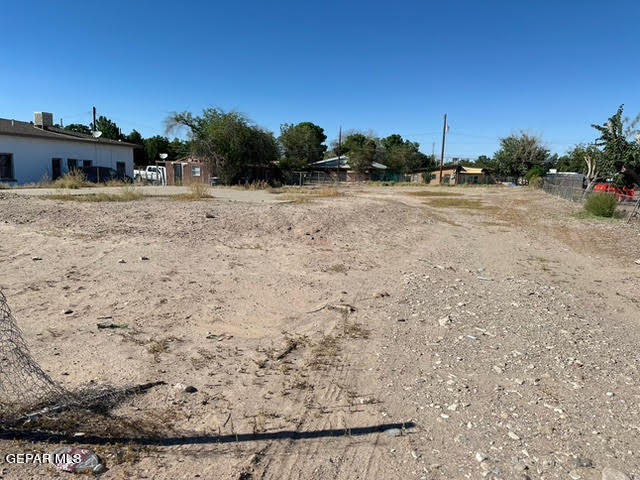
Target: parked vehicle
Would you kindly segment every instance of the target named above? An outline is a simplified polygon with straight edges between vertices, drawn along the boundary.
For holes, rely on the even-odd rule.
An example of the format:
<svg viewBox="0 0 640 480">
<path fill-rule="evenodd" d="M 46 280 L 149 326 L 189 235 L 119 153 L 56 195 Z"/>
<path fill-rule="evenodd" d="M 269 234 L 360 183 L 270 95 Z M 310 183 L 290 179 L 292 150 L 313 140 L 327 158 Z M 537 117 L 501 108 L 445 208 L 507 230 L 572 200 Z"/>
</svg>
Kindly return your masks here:
<svg viewBox="0 0 640 480">
<path fill-rule="evenodd" d="M 596 193 L 616 195 L 618 202 L 629 201 L 634 201 L 635 189 L 631 188 L 624 187 L 620 188 L 613 185 L 609 183 L 600 183 L 596 184 L 593 190 Z"/>
<path fill-rule="evenodd" d="M 107 167 L 90 166 L 92 167 L 82 167 L 80 169 L 87 181 L 95 183 L 103 183 L 111 181 L 121 181 L 129 183 L 132 183 L 132 178 L 124 174 L 119 173 L 114 169 Z"/>
<path fill-rule="evenodd" d="M 137 181 L 141 181 L 155 183 L 159 184 L 166 185 L 166 168 L 164 167 L 153 165 L 148 165 L 144 170 L 134 169 L 134 179 Z"/>
</svg>

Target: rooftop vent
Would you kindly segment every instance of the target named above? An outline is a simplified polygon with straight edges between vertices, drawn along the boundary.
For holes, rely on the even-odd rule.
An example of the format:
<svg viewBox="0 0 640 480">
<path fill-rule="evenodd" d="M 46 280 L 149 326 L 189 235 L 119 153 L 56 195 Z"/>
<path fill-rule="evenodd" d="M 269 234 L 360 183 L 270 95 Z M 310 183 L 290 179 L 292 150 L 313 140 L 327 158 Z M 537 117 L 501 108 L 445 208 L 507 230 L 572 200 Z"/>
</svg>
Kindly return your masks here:
<svg viewBox="0 0 640 480">
<path fill-rule="evenodd" d="M 53 114 L 45 112 L 34 112 L 34 125 L 41 128 L 52 127 L 53 125 Z"/>
</svg>

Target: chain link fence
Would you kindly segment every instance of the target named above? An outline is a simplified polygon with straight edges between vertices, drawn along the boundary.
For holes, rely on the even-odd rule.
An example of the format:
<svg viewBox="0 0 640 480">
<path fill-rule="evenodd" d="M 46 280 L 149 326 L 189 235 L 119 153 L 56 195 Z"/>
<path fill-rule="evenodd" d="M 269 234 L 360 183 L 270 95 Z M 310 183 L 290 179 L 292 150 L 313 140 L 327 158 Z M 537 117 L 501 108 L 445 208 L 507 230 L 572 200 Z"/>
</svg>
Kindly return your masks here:
<svg viewBox="0 0 640 480">
<path fill-rule="evenodd" d="M 542 187 L 545 192 L 555 195 L 574 202 L 582 202 L 586 200 L 585 189 L 586 188 L 584 175 L 576 174 L 548 174 L 542 178 Z"/>
<path fill-rule="evenodd" d="M 639 203 L 640 198 L 631 191 L 624 189 L 619 189 L 607 184 L 601 189 L 595 189 L 589 192 L 586 191 L 587 182 L 585 176 L 580 174 L 547 174 L 542 180 L 542 189 L 546 192 L 577 203 L 584 203 L 590 196 L 600 194 L 606 194 L 615 196 L 618 202 L 618 212 L 623 215 L 626 215 L 628 221 L 638 216 L 633 213 L 638 211 Z"/>
</svg>

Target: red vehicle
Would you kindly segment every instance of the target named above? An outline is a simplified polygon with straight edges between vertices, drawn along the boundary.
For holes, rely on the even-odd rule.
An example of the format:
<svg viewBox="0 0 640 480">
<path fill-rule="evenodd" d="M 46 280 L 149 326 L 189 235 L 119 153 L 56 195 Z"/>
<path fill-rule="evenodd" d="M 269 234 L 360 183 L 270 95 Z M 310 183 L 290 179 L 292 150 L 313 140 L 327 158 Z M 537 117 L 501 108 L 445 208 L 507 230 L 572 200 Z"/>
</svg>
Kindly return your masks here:
<svg viewBox="0 0 640 480">
<path fill-rule="evenodd" d="M 635 189 L 631 188 L 624 187 L 620 188 L 607 183 L 600 183 L 595 186 L 593 191 L 597 193 L 601 193 L 615 195 L 617 198 L 618 202 L 629 201 L 634 201 Z"/>
</svg>

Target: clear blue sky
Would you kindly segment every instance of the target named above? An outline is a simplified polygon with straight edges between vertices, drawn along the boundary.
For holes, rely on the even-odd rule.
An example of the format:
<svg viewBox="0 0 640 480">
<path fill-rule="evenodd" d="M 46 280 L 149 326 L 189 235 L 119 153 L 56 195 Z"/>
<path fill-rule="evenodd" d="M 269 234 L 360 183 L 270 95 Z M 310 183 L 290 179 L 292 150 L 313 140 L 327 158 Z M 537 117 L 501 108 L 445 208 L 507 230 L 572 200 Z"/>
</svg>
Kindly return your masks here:
<svg viewBox="0 0 640 480">
<path fill-rule="evenodd" d="M 42 1 L 2 3 L 2 44 L 0 54 L 0 117 L 27 120 L 38 110 L 53 112 L 56 121 L 89 123 L 91 106 L 117 122 L 125 134 L 134 128 L 146 136 L 164 132 L 164 119 L 170 112 L 188 110 L 196 113 L 211 105 L 243 112 L 258 124 L 278 134 L 281 122 L 313 121 L 324 128 L 330 140 L 337 137 L 338 128 L 371 130 L 382 137 L 395 132 L 421 143 L 423 152 L 430 153 L 434 141 L 439 152 L 443 113 L 448 113 L 451 127 L 446 154 L 471 157 L 496 151 L 499 137 L 522 130 L 541 136 L 548 147 L 560 154 L 576 143 L 595 139 L 590 123 L 603 123 L 622 102 L 629 117 L 640 113 L 640 3 L 636 0 L 606 2 L 590 0 L 522 1 L 460 0 L 314 1 L 108 1 L 101 2 Z"/>
</svg>

